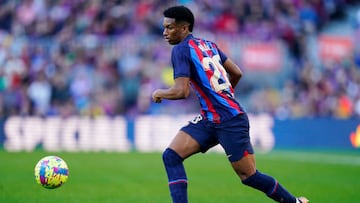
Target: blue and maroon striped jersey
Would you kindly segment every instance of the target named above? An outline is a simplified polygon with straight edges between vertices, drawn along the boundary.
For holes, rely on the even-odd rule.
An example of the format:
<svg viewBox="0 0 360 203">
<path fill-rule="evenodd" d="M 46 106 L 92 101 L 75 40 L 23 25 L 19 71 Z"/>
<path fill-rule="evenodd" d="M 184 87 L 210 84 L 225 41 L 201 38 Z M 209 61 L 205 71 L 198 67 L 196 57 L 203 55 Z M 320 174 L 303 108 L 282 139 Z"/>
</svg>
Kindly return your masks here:
<svg viewBox="0 0 360 203">
<path fill-rule="evenodd" d="M 233 88 L 230 83 L 225 69 L 222 64 L 226 61 L 227 57 L 217 46 L 215 43 L 202 39 L 196 38 L 192 35 L 190 35 L 180 43 L 173 47 L 171 60 L 172 61 L 174 72 L 174 78 L 181 77 L 189 77 L 193 88 L 198 96 L 201 108 L 201 114 L 208 120 L 215 123 L 220 123 L 229 119 L 243 112 L 243 110 L 239 103 L 235 100 Z"/>
</svg>

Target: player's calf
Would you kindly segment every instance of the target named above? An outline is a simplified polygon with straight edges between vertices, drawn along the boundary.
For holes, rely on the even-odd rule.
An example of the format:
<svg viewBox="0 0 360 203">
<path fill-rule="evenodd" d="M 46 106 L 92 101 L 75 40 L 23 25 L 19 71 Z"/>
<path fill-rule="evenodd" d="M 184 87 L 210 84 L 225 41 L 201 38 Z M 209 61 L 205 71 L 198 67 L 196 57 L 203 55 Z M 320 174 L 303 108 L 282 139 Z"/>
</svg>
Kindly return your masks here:
<svg viewBox="0 0 360 203">
<path fill-rule="evenodd" d="M 244 184 L 259 190 L 263 192 L 269 197 L 274 200 L 281 203 L 296 203 L 297 199 L 292 195 L 283 187 L 279 184 L 277 180 L 276 180 L 272 177 L 265 174 L 263 174 L 258 171 L 256 171 L 256 173 L 241 182 Z"/>
<path fill-rule="evenodd" d="M 167 148 L 163 153 L 163 161 L 167 174 L 169 187 L 172 199 L 174 203 L 186 203 L 188 202 L 187 193 L 187 178 L 185 170 L 183 164 L 183 159 L 173 150 L 169 148 Z"/>
</svg>

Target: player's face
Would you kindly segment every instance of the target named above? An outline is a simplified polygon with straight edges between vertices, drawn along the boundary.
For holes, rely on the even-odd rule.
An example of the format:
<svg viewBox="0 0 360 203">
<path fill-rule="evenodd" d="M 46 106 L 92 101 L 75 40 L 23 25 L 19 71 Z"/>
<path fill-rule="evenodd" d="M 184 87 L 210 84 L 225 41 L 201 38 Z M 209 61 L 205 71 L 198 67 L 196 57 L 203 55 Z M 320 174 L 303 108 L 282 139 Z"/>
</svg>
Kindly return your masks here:
<svg viewBox="0 0 360 203">
<path fill-rule="evenodd" d="M 179 43 L 187 36 L 188 32 L 186 27 L 187 26 L 182 23 L 176 23 L 175 20 L 176 19 L 164 17 L 163 21 L 163 25 L 164 29 L 163 34 L 164 38 L 169 44 L 174 45 Z"/>
</svg>

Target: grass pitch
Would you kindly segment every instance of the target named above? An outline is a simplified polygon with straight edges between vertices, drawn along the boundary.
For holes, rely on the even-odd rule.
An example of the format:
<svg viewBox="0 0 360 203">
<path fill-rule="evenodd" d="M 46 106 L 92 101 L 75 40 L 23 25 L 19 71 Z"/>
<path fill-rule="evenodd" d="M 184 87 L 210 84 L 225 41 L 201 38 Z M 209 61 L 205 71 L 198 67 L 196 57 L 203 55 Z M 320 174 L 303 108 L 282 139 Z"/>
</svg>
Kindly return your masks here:
<svg viewBox="0 0 360 203">
<path fill-rule="evenodd" d="M 7 203 L 46 203 L 50 202 L 65 203 L 111 203 L 115 202 L 134 203 L 171 203 L 167 185 L 167 181 L 160 153 L 151 153 L 147 154 L 137 153 L 49 153 L 45 151 L 9 153 L 0 150 L 0 202 Z M 277 151 L 267 154 L 257 154 L 257 165 L 259 170 L 273 176 L 296 196 L 303 195 L 309 198 L 311 202 L 320 203 L 332 202 L 353 203 L 360 202 L 360 153 L 334 152 Z M 189 183 L 189 202 L 196 203 L 222 203 L 235 202 L 261 203 L 273 202 L 260 192 L 243 185 L 232 170 L 225 156 L 221 154 L 209 153 L 207 154 L 198 154 L 185 161 Z M 46 189 L 37 184 L 34 177 L 34 168 L 38 160 L 47 155 L 57 155 L 61 157 L 67 162 L 70 172 L 68 182 L 58 189 Z"/>
</svg>

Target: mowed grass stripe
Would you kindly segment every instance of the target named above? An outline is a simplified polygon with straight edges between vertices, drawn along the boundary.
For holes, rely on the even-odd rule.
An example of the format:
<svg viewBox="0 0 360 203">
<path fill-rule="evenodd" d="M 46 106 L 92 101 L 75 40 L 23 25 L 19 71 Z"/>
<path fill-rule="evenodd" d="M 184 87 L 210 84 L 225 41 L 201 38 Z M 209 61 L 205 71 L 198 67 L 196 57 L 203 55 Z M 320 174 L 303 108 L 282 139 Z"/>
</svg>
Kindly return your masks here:
<svg viewBox="0 0 360 203">
<path fill-rule="evenodd" d="M 171 202 L 167 185 L 167 180 L 160 153 L 108 153 L 104 152 L 92 153 L 49 153 L 44 151 L 12 153 L 0 151 L 0 202 L 9 203 L 25 202 L 30 203 L 52 202 L 65 203 L 89 202 L 94 203 L 130 202 L 139 203 L 166 203 Z M 360 168 L 358 164 L 357 153 L 340 152 L 300 151 L 286 150 L 282 151 L 274 151 L 268 154 L 257 154 L 257 167 L 263 172 L 273 176 L 296 196 L 305 195 L 313 202 L 336 202 L 357 203 L 360 199 Z M 190 203 L 213 203 L 242 202 L 261 203 L 272 202 L 264 194 L 243 185 L 231 168 L 224 154 L 209 153 L 195 155 L 184 162 L 187 171 L 189 182 L 189 197 Z M 69 164 L 70 174 L 68 182 L 59 189 L 51 190 L 45 189 L 36 184 L 33 173 L 34 167 L 37 161 L 45 155 L 59 155 Z"/>
<path fill-rule="evenodd" d="M 308 163 L 315 163 L 319 164 L 321 163 L 325 164 L 344 165 L 360 166 L 360 151 L 357 155 L 353 153 L 347 154 L 343 152 L 335 153 L 337 152 L 320 152 L 288 151 L 275 151 L 264 155 L 267 159 L 285 160 L 297 162 Z"/>
</svg>

